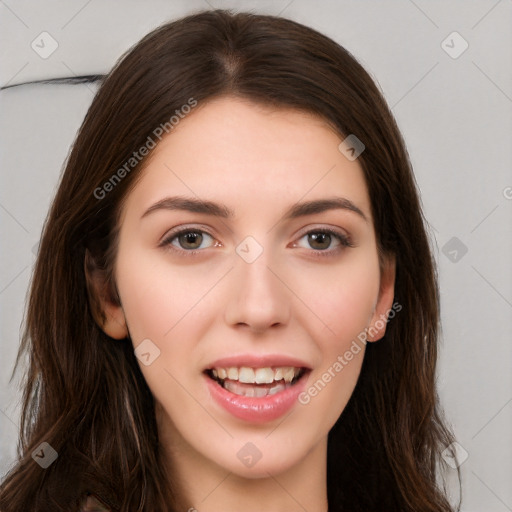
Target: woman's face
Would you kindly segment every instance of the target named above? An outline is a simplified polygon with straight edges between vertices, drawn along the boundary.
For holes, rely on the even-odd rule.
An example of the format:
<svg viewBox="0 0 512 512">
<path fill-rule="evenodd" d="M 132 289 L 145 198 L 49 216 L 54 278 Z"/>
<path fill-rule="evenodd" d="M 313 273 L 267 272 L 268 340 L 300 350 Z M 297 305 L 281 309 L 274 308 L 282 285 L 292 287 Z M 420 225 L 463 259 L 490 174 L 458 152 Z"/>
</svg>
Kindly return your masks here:
<svg viewBox="0 0 512 512">
<path fill-rule="evenodd" d="M 125 322 L 142 371 L 155 400 L 160 437 L 175 460 L 190 461 L 243 476 L 258 477 L 278 474 L 308 460 L 325 461 L 327 434 L 345 408 L 359 376 L 365 349 L 361 333 L 390 309 L 393 296 L 393 270 L 381 276 L 368 192 L 358 160 L 350 161 L 337 149 L 342 140 L 317 117 L 290 110 L 273 111 L 238 99 L 224 97 L 198 107 L 158 144 L 136 187 L 129 194 L 123 208 L 115 275 L 121 306 L 108 305 L 105 331 L 115 338 L 123 338 Z M 382 337 L 385 326 L 374 338 Z"/>
</svg>

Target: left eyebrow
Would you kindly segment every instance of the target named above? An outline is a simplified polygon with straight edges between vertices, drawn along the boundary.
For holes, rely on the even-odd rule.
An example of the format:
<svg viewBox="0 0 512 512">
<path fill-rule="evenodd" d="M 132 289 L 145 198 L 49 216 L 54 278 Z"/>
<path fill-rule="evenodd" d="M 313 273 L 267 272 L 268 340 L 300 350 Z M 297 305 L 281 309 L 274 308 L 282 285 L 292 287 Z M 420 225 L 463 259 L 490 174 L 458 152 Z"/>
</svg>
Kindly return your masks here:
<svg viewBox="0 0 512 512">
<path fill-rule="evenodd" d="M 368 219 L 361 209 L 348 199 L 340 197 L 326 199 L 316 200 L 295 204 L 284 216 L 284 220 L 297 218 L 303 216 L 311 215 L 321 213 L 325 211 L 336 209 L 348 210 L 355 213 L 368 223 Z"/>
</svg>

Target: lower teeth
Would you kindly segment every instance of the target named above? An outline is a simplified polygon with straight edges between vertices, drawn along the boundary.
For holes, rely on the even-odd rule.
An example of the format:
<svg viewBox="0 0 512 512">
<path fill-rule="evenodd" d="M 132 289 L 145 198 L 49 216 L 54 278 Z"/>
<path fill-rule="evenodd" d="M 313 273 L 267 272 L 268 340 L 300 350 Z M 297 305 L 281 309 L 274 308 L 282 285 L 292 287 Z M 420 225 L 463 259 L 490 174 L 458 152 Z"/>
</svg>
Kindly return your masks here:
<svg viewBox="0 0 512 512">
<path fill-rule="evenodd" d="M 265 387 L 242 385 L 236 381 L 228 380 L 224 380 L 221 384 L 225 389 L 233 393 L 241 396 L 252 397 L 263 397 L 276 394 L 286 389 L 292 385 L 288 384 L 279 383 L 270 387 Z"/>
</svg>

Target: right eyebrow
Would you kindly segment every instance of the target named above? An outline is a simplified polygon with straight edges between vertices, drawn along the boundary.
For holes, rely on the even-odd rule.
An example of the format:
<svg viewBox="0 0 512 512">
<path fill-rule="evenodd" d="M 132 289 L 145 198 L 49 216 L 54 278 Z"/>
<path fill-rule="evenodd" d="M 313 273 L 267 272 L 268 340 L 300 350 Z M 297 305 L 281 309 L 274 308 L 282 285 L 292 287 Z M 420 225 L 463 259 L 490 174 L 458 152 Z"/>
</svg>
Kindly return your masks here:
<svg viewBox="0 0 512 512">
<path fill-rule="evenodd" d="M 177 196 L 179 197 L 167 197 L 160 200 L 148 208 L 141 217 L 141 219 L 153 212 L 164 209 L 165 210 L 183 210 L 195 213 L 200 213 L 212 215 L 224 218 L 234 218 L 234 212 L 225 206 L 210 201 L 191 198 L 186 198 Z"/>
</svg>

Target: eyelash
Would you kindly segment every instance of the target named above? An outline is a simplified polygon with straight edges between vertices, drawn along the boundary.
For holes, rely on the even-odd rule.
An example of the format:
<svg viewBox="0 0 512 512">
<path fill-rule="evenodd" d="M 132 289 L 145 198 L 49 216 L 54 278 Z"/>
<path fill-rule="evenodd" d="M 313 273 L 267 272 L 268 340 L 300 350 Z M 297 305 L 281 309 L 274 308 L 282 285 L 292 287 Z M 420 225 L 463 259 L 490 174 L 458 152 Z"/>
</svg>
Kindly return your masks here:
<svg viewBox="0 0 512 512">
<path fill-rule="evenodd" d="M 311 249 L 312 253 L 315 257 L 325 257 L 334 256 L 344 249 L 354 247 L 354 245 L 348 236 L 328 228 L 316 228 L 308 231 L 300 236 L 298 240 L 300 240 L 306 236 L 312 234 L 327 234 L 337 239 L 340 245 L 334 249 L 317 250 Z M 179 253 L 186 253 L 187 256 L 193 257 L 204 251 L 206 249 L 197 249 L 189 250 L 176 248 L 172 245 L 172 241 L 182 235 L 189 233 L 194 233 L 205 234 L 213 238 L 215 238 L 207 232 L 201 229 L 191 228 L 186 228 L 175 232 L 171 232 L 160 244 L 160 246 L 172 251 Z"/>
<path fill-rule="evenodd" d="M 322 258 L 335 256 L 345 249 L 355 247 L 348 236 L 337 231 L 327 228 L 317 228 L 308 231 L 304 233 L 300 236 L 298 240 L 300 240 L 306 236 L 312 234 L 326 234 L 331 236 L 338 240 L 339 245 L 333 249 L 317 250 L 311 249 L 313 257 L 317 257 Z"/>
<path fill-rule="evenodd" d="M 172 241 L 182 235 L 189 233 L 194 233 L 205 234 L 213 238 L 214 237 L 204 230 L 196 228 L 186 228 L 169 233 L 163 240 L 159 245 L 164 248 L 168 250 L 172 251 L 176 253 L 186 253 L 187 256 L 194 256 L 204 251 L 204 249 L 200 249 L 188 250 L 180 248 L 181 249 L 176 248 L 172 245 Z"/>
</svg>

